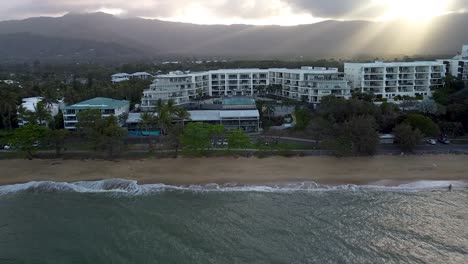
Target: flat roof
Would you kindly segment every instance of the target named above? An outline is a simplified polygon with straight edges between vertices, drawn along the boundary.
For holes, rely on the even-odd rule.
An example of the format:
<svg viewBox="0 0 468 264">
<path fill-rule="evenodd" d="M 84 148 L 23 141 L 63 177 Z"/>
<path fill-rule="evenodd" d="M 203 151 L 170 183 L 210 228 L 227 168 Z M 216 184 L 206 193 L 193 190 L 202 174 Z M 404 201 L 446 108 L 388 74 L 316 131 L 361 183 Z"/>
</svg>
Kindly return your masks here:
<svg viewBox="0 0 468 264">
<path fill-rule="evenodd" d="M 347 65 L 357 65 L 365 67 L 398 67 L 403 66 L 401 67 L 410 66 L 430 66 L 437 65 L 435 66 L 443 65 L 443 63 L 436 61 L 418 61 L 414 62 L 381 62 L 361 63 L 345 63 L 345 67 Z"/>
<path fill-rule="evenodd" d="M 188 111 L 192 121 L 197 122 L 216 121 L 220 121 L 227 118 L 259 118 L 260 114 L 258 110 L 196 110 L 192 111 Z M 128 120 L 127 118 L 127 123 L 138 123 L 141 119 L 141 113 L 129 113 Z M 157 115 L 155 112 L 154 114 L 156 117 Z"/>
<path fill-rule="evenodd" d="M 63 109 L 113 109 L 122 107 L 129 104 L 131 102 L 124 100 L 117 100 L 109 98 L 108 98 L 99 97 L 88 100 L 72 105 L 66 107 Z"/>
<path fill-rule="evenodd" d="M 123 77 L 128 76 L 131 74 L 125 73 L 117 73 L 110 76 L 115 77 Z"/>
</svg>

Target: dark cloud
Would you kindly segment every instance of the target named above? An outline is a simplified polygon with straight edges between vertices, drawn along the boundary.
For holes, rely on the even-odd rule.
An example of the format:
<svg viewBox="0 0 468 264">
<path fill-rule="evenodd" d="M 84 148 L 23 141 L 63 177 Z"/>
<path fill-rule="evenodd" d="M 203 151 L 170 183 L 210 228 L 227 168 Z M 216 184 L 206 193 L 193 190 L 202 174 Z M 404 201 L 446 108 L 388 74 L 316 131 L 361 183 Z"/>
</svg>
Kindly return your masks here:
<svg viewBox="0 0 468 264">
<path fill-rule="evenodd" d="M 371 0 L 129 0 L 7 0 L 0 0 L 0 18 L 7 19 L 22 18 L 32 16 L 60 14 L 70 12 L 89 12 L 104 9 L 123 10 L 127 16 L 159 17 L 170 17 L 180 15 L 187 6 L 199 7 L 218 17 L 225 18 L 258 19 L 279 15 L 285 10 L 289 10 L 295 14 L 310 14 L 315 17 L 328 18 L 360 19 L 365 18 L 371 19 L 382 15 L 383 10 L 382 5 L 375 5 L 375 1 Z M 468 0 L 440 0 L 451 4 L 452 11 L 457 11 L 461 9 L 468 9 Z"/>
</svg>

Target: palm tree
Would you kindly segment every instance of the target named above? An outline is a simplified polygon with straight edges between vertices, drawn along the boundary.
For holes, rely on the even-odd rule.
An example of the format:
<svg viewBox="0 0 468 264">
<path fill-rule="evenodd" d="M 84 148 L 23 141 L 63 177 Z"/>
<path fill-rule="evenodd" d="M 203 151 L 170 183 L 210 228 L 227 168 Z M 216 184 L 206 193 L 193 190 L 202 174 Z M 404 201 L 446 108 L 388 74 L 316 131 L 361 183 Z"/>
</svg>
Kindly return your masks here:
<svg viewBox="0 0 468 264">
<path fill-rule="evenodd" d="M 138 124 L 138 126 L 140 129 L 144 129 L 147 133 L 149 132 L 151 128 L 153 128 L 157 121 L 153 113 L 147 112 L 145 112 L 140 115 L 140 120 Z"/>
<path fill-rule="evenodd" d="M 34 110 L 34 115 L 39 125 L 47 125 L 52 119 L 52 115 L 50 110 L 49 107 L 46 102 L 42 101 L 40 101 L 34 106 L 35 112 Z"/>
<path fill-rule="evenodd" d="M 46 87 L 41 89 L 40 92 L 42 99 L 42 101 L 46 104 L 47 108 L 52 108 L 53 104 L 59 103 L 58 102 L 58 88 L 54 85 L 49 85 Z"/>
</svg>

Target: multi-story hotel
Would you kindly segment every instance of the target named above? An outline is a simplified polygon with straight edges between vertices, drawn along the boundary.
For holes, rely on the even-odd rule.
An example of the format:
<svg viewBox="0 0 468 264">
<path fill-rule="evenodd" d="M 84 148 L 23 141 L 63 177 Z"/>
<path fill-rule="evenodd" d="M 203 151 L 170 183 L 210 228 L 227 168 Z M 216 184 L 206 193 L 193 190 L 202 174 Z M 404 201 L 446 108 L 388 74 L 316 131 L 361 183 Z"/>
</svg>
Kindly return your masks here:
<svg viewBox="0 0 468 264">
<path fill-rule="evenodd" d="M 181 72 L 179 71 L 164 75 L 158 75 L 149 89 L 145 90 L 143 95 L 141 108 L 145 111 L 149 111 L 153 110 L 156 103 L 159 99 L 165 102 L 172 98 L 177 105 L 186 104 L 203 95 L 216 97 L 229 96 L 252 96 L 266 92 L 271 92 L 267 87 L 271 85 L 276 85 L 281 88 L 274 92 L 274 93 L 280 96 L 296 100 L 304 100 L 311 103 L 319 103 L 321 97 L 328 95 L 342 96 L 347 98 L 351 95 L 351 91 L 345 78 L 343 73 L 341 73 L 335 68 L 330 69 L 322 68 L 304 67 L 300 69 L 229 69 L 195 73 Z"/>
<path fill-rule="evenodd" d="M 382 62 L 368 63 L 345 63 L 344 70 L 346 78 L 351 82 L 351 87 L 356 90 L 366 93 L 372 93 L 379 97 L 391 99 L 396 96 L 422 96 L 426 97 L 432 95 L 432 91 L 443 86 L 443 79 L 445 75 L 446 68 L 442 62 L 398 62 L 386 63 Z"/>
<path fill-rule="evenodd" d="M 457 78 L 458 78 L 464 81 L 467 86 L 468 84 L 468 45 L 464 45 L 462 48 L 462 52 L 453 58 L 451 59 L 439 60 L 437 60 L 445 65 L 446 65 L 446 72 Z"/>
<path fill-rule="evenodd" d="M 129 112 L 129 101 L 121 100 L 116 100 L 108 98 L 98 98 L 100 97 L 88 100 L 72 105 L 63 108 L 63 112 L 64 126 L 66 130 L 76 131 L 76 125 L 78 122 L 77 114 L 81 111 L 91 109 L 95 109 L 100 110 L 103 117 L 114 116 L 119 116 Z"/>
<path fill-rule="evenodd" d="M 339 97 L 349 98 L 351 95 L 351 90 L 347 82 L 344 77 L 344 74 L 339 72 L 337 68 L 302 67 L 301 69 L 270 69 L 269 84 L 278 85 L 281 87 L 280 95 L 286 98 L 303 101 L 316 104 L 320 102 L 322 97 L 332 95 Z"/>
</svg>

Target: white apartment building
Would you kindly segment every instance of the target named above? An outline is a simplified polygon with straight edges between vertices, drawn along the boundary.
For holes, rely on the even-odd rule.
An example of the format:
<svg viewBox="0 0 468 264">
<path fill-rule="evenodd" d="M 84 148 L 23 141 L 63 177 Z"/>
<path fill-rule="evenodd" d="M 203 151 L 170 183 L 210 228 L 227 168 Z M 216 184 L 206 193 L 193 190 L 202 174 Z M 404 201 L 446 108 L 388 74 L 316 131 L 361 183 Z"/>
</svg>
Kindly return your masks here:
<svg viewBox="0 0 468 264">
<path fill-rule="evenodd" d="M 85 110 L 94 109 L 100 110 L 102 114 L 102 117 L 115 116 L 119 116 L 126 113 L 129 113 L 129 101 L 123 100 L 116 100 L 108 98 L 102 98 L 98 97 L 93 99 L 88 100 L 69 106 L 63 108 L 63 113 L 64 125 L 65 129 L 72 131 L 76 131 L 76 125 L 78 122 L 77 114 L 81 111 Z"/>
<path fill-rule="evenodd" d="M 378 61 L 373 63 L 345 63 L 344 70 L 346 78 L 351 82 L 352 89 L 367 93 L 372 93 L 379 97 L 391 99 L 396 96 L 422 96 L 427 97 L 432 95 L 432 90 L 439 88 L 443 86 L 443 79 L 445 76 L 445 67 L 443 63 L 439 62 L 395 62 L 387 63 Z"/>
<path fill-rule="evenodd" d="M 342 73 L 338 72 L 338 69 L 333 69 L 305 67 L 299 69 L 224 69 L 198 73 L 182 72 L 179 71 L 164 75 L 158 75 L 149 89 L 145 90 L 143 95 L 141 107 L 143 111 L 149 111 L 153 110 L 156 102 L 160 99 L 166 103 L 170 98 L 178 105 L 185 104 L 201 96 L 211 96 L 215 97 L 228 96 L 252 96 L 257 95 L 262 92 L 267 92 L 267 88 L 270 84 L 280 86 L 280 91 L 275 92 L 277 95 L 296 100 L 305 100 L 311 103 L 319 103 L 321 97 L 328 95 L 342 96 L 347 98 L 351 95 L 351 91 Z"/>
<path fill-rule="evenodd" d="M 351 96 L 351 90 L 348 83 L 344 78 L 344 74 L 339 72 L 337 68 L 303 67 L 300 69 L 269 69 L 269 83 L 279 85 L 282 87 L 280 95 L 287 98 L 304 101 L 315 104 L 320 103 L 322 97 L 332 95 L 339 97 L 343 97 L 347 99 Z"/>
<path fill-rule="evenodd" d="M 457 78 L 461 79 L 462 80 L 468 85 L 468 45 L 464 45 L 460 54 L 450 59 L 439 60 L 437 61 L 443 63 L 446 67 L 446 72 Z"/>
</svg>

